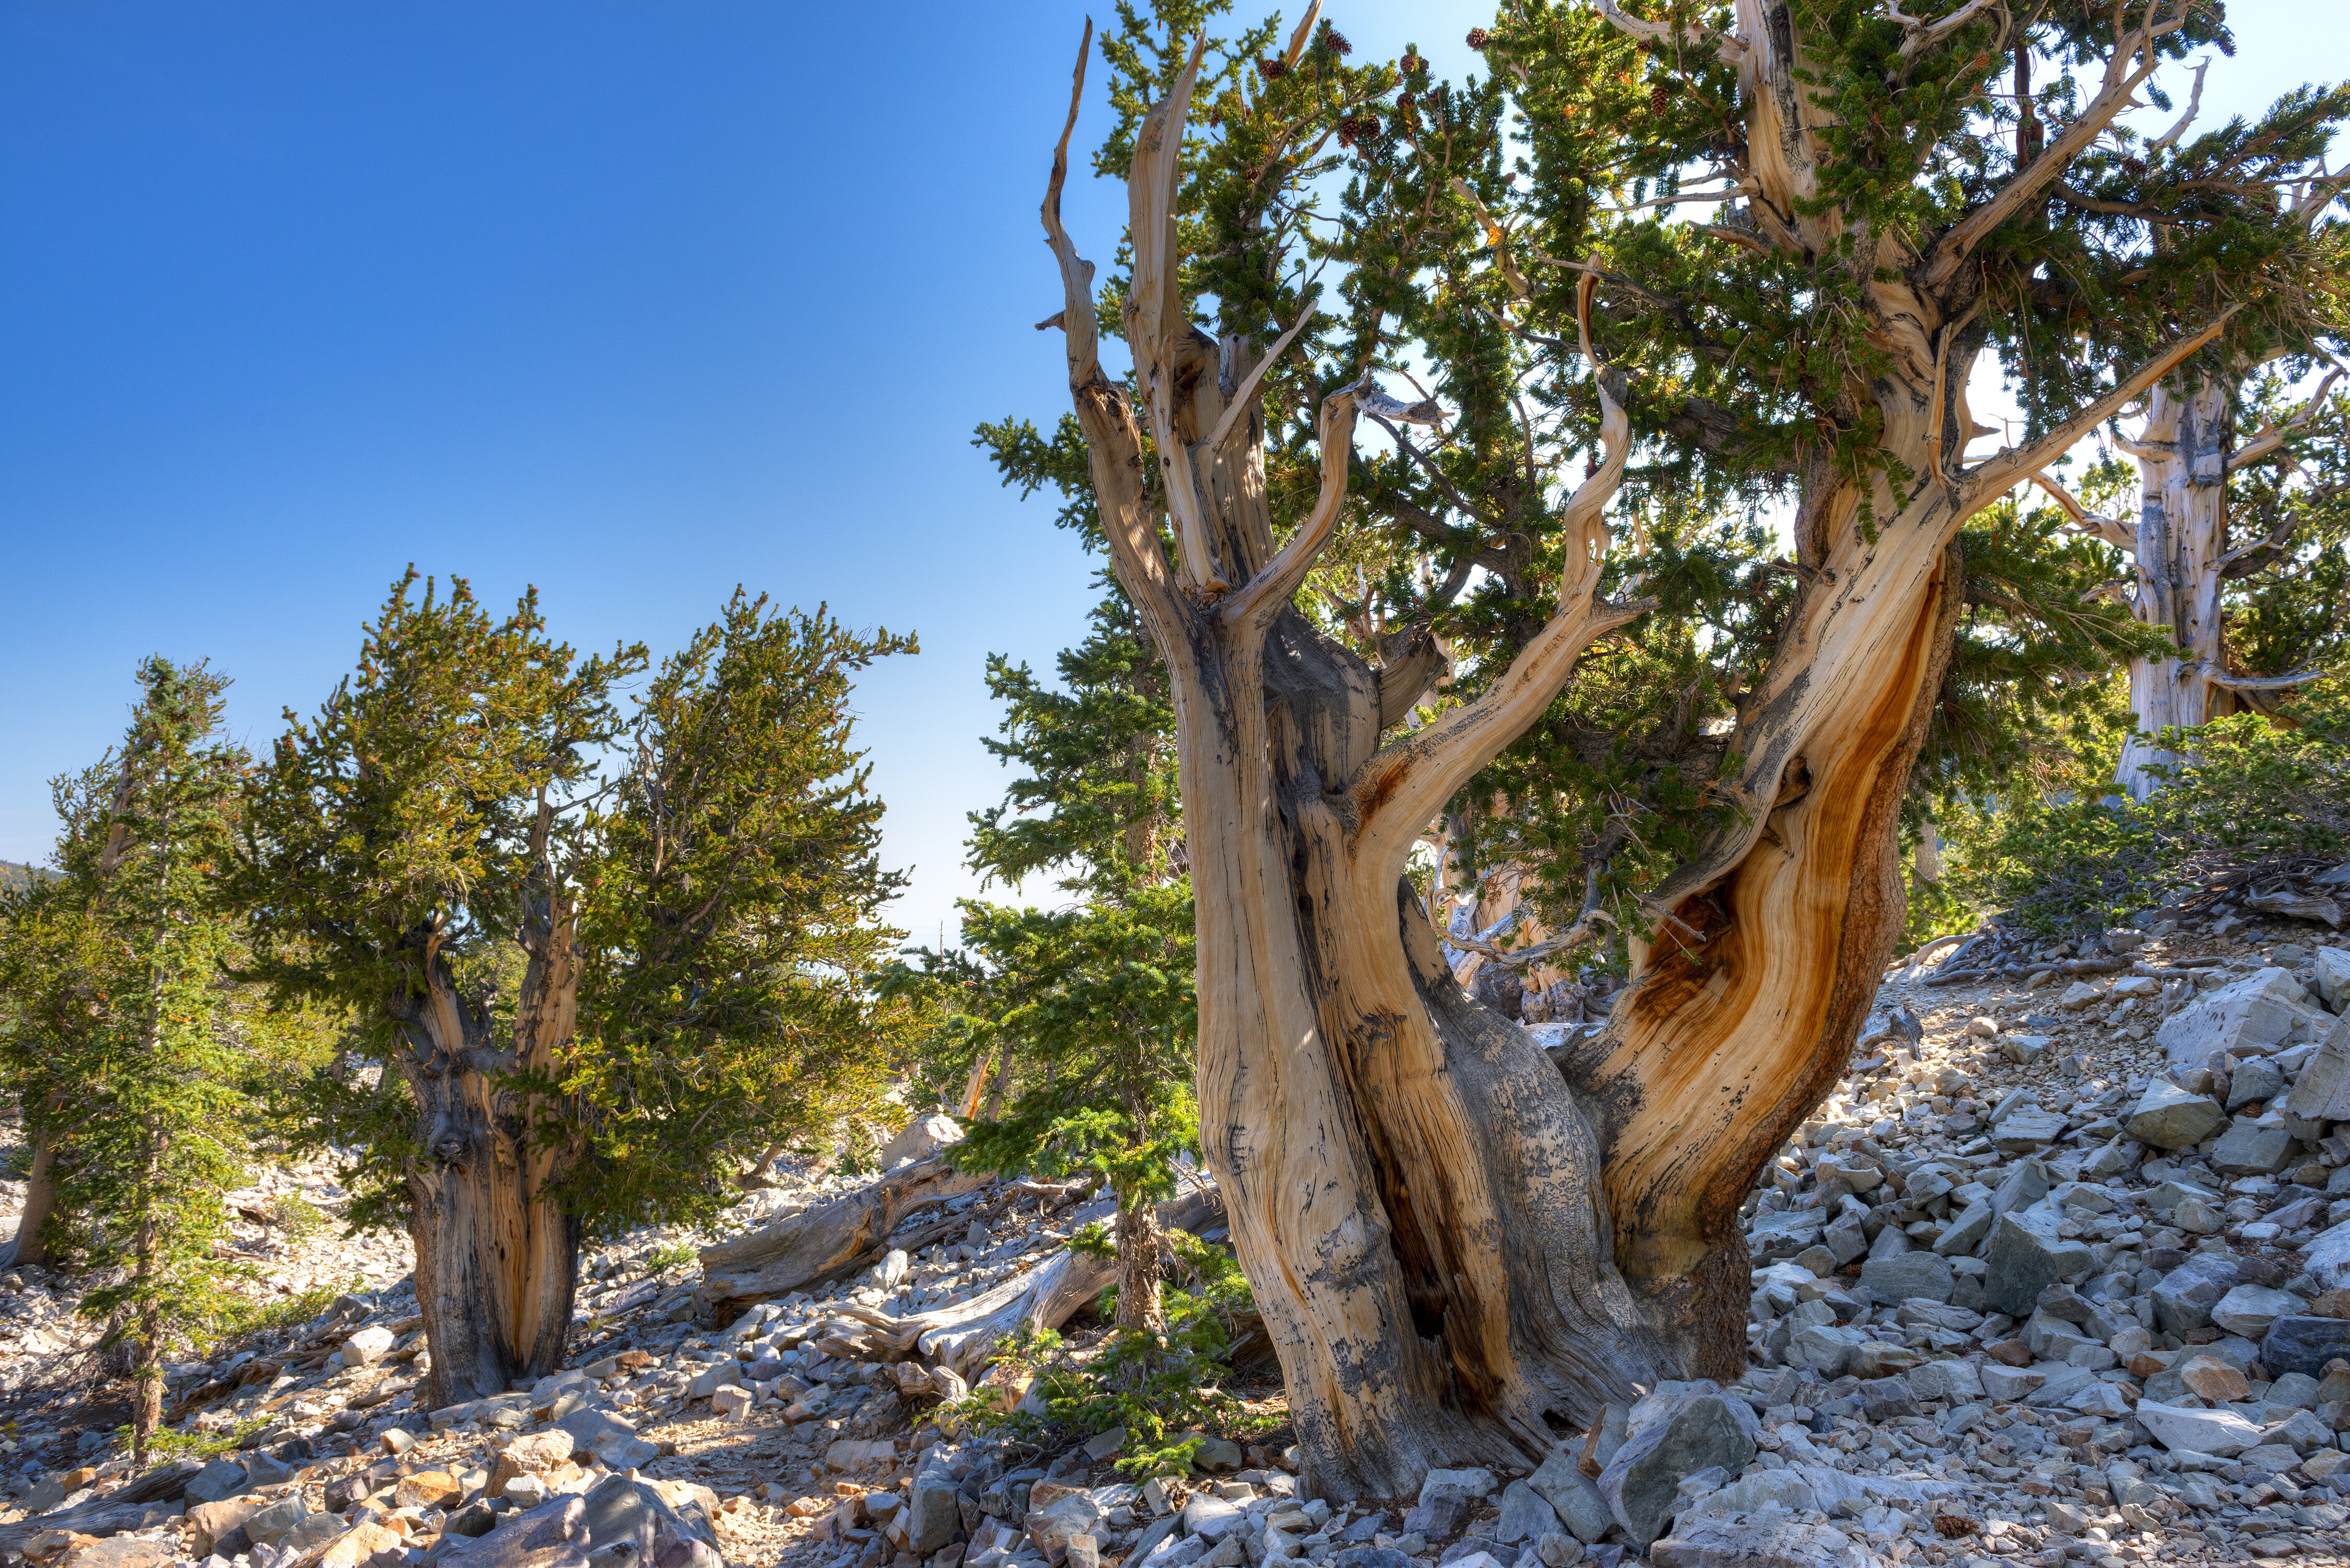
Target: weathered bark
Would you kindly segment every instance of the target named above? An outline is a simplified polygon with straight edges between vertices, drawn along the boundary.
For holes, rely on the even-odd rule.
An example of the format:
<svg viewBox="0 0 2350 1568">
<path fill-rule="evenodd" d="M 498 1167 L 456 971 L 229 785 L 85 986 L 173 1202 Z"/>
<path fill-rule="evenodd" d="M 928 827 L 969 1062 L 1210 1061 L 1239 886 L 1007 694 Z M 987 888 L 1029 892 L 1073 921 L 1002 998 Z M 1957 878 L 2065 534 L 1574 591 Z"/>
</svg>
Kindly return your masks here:
<svg viewBox="0 0 2350 1568">
<path fill-rule="evenodd" d="M 394 1014 L 410 1047 L 396 1057 L 417 1105 L 419 1156 L 408 1161 L 409 1229 L 415 1251 L 417 1293 L 432 1355 L 429 1396 L 436 1407 L 488 1396 L 546 1375 L 561 1366 L 576 1294 L 582 1223 L 554 1195 L 581 1144 L 575 1110 L 515 1085 L 518 1075 L 553 1073 L 574 1040 L 579 978 L 572 905 L 546 857 L 553 812 L 543 805 L 533 846 L 540 859 L 538 882 L 520 935 L 527 958 L 510 1047 L 496 1044 L 486 1006 L 460 995 L 437 930 L 421 936 L 419 954 L 424 993 L 395 1002 Z M 557 1120 L 574 1124 L 549 1135 Z"/>
<path fill-rule="evenodd" d="M 2005 186 L 1922 250 L 1903 235 L 1868 231 L 1819 198 L 1826 111 L 1806 88 L 1802 31 L 1785 0 L 1738 0 L 1734 32 L 1718 46 L 1740 72 L 1749 175 L 1743 216 L 1771 248 L 1850 269 L 1887 363 L 1874 377 L 1848 376 L 1842 425 L 1875 410 L 1882 451 L 1915 478 L 1899 490 L 1880 472 L 1855 482 L 1821 452 L 1802 462 L 1794 544 L 1801 587 L 1772 663 L 1742 706 L 1730 750 L 1743 762 L 1727 791 L 1738 818 L 1706 843 L 1654 894 L 1655 943 L 1633 943 L 1635 976 L 1602 1034 L 1564 1064 L 1600 1127 L 1617 1263 L 1684 1375 L 1733 1376 L 1743 1366 L 1748 1260 L 1736 1213 L 1756 1175 L 1842 1070 L 1902 925 L 1897 811 L 1936 697 L 1960 612 L 1960 576 L 1953 541 L 1968 518 L 2126 406 L 2218 335 L 2226 317 L 2189 333 L 2094 402 L 2033 440 L 1969 464 L 1968 379 L 1988 334 L 1971 253 L 2001 223 L 2024 210 L 2125 107 L 2156 58 L 2147 42 L 2177 20 L 2153 17 L 2111 59 L 2099 94 Z"/>
<path fill-rule="evenodd" d="M 919 1356 L 956 1373 L 969 1385 L 978 1382 L 1002 1343 L 1026 1329 L 1056 1329 L 1122 1276 L 1119 1262 L 1065 1248 L 976 1297 L 899 1318 L 855 1305 L 842 1309 L 843 1314 L 875 1326 L 881 1337 L 870 1346 L 876 1354 Z M 1200 1188 L 1148 1210 L 1157 1229 L 1195 1231 L 1210 1228 L 1223 1208 L 1220 1191 Z"/>
<path fill-rule="evenodd" d="M 1410 1493 L 1436 1462 L 1515 1461 L 1654 1375 L 1648 1336 L 1609 1260 L 1594 1142 L 1564 1081 L 1526 1034 L 1463 997 L 1402 874 L 1410 846 L 1461 783 L 1538 717 L 1588 641 L 1640 611 L 1597 599 L 1602 504 L 1620 480 L 1627 427 L 1609 395 L 1607 462 L 1566 510 L 1569 558 L 1555 615 L 1485 696 L 1382 748 L 1381 676 L 1288 607 L 1343 504 L 1356 410 L 1426 420 L 1361 384 L 1331 396 L 1322 412 L 1323 493 L 1311 514 L 1278 548 L 1265 501 L 1255 387 L 1266 357 L 1239 341 L 1219 346 L 1181 318 L 1174 254 L 1173 181 L 1193 72 L 1142 127 L 1130 189 L 1137 277 L 1126 321 L 1180 552 L 1172 565 L 1159 545 L 1144 493 L 1143 446 L 1132 409 L 1095 357 L 1090 277 L 1058 222 L 1066 135 L 1044 215 L 1065 277 L 1070 383 L 1117 570 L 1170 671 L 1198 928 L 1201 1121 L 1204 1151 L 1224 1193 L 1233 1241 L 1282 1365 L 1312 1487 L 1339 1495 Z"/>
<path fill-rule="evenodd" d="M 50 1257 L 46 1231 L 56 1211 L 57 1195 L 54 1145 L 45 1128 L 36 1124 L 26 1130 L 32 1151 L 26 1199 L 15 1237 L 0 1254 L 0 1267 L 45 1265 Z"/>
<path fill-rule="evenodd" d="M 1165 1327 L 1159 1277 L 1163 1261 L 1164 1239 L 1151 1205 L 1119 1202 L 1116 1228 L 1118 1303 L 1115 1325 L 1121 1329 L 1158 1334 Z"/>
<path fill-rule="evenodd" d="M 2178 760 L 2156 740 L 2168 728 L 2190 728 L 2236 711 L 2234 694 L 2211 678 L 2224 673 L 2220 595 L 2228 537 L 2226 478 L 2236 430 L 2230 388 L 2218 377 L 2203 375 L 2183 395 L 2166 386 L 2154 389 L 2143 431 L 2127 447 L 2141 467 L 2141 500 L 2133 557 L 2137 583 L 2132 611 L 2143 624 L 2170 630 L 2179 651 L 2161 658 L 2132 659 L 2128 671 L 2133 732 L 2116 765 L 2116 783 L 2133 798 L 2144 800 L 2159 784 L 2149 767 Z"/>
<path fill-rule="evenodd" d="M 1482 696 L 1384 744 L 1383 676 L 1288 607 L 1343 503 L 1356 410 L 1413 419 L 1363 382 L 1331 394 L 1321 410 L 1321 497 L 1278 545 L 1264 498 L 1253 344 L 1212 341 L 1182 319 L 1172 210 L 1191 72 L 1139 128 L 1129 183 L 1133 279 L 1124 322 L 1157 470 L 1154 493 L 1134 407 L 1097 364 L 1091 275 L 1059 222 L 1066 131 L 1043 215 L 1063 276 L 1070 388 L 1115 567 L 1170 672 L 1197 921 L 1201 1142 L 1228 1202 L 1233 1241 L 1282 1365 L 1310 1491 L 1409 1496 L 1435 1463 L 1523 1463 L 1636 1385 L 1664 1376 L 1734 1376 L 1743 1364 L 1746 1258 L 1735 1215 L 1752 1178 L 1841 1069 L 1901 925 L 1898 809 L 1947 660 L 1960 597 L 1953 540 L 1967 516 L 2122 407 L 2218 330 L 2192 335 L 2045 438 L 1968 468 L 1966 379 L 1987 333 L 1968 253 L 1999 220 L 1962 223 L 1923 254 L 1898 237 L 1850 233 L 1816 188 L 1822 130 L 1783 3 L 1740 0 L 1737 36 L 1720 44 L 1744 76 L 1754 227 L 1767 243 L 1851 271 L 1887 365 L 1845 388 L 1854 424 L 1872 404 L 1894 464 L 1856 482 L 1824 452 L 1805 461 L 1796 545 L 1803 587 L 1775 658 L 1740 715 L 1731 822 L 1660 889 L 1658 945 L 1634 944 L 1636 977 L 1600 1039 L 1555 1069 L 1524 1030 L 1463 994 L 1403 873 L 1408 852 L 1461 787 L 1544 711 L 1590 641 L 1642 612 L 1596 597 L 1608 535 L 1599 514 L 1619 483 L 1629 439 L 1617 379 L 1588 342 L 1589 274 L 1580 294 L 1607 455 L 1554 520 L 1566 547 L 1555 614 Z M 2124 59 L 2089 114 L 2117 114 L 2143 74 Z M 2056 173 L 2036 163 L 1992 204 L 2012 213 Z M 2095 136 L 2075 125 L 2050 145 L 2070 156 Z M 1170 518 L 1175 560 L 1160 546 L 1155 504 Z"/>
<path fill-rule="evenodd" d="M 896 1227 L 913 1213 L 980 1188 L 988 1179 L 984 1174 L 958 1172 L 939 1156 L 882 1176 L 857 1191 L 702 1250 L 703 1290 L 720 1316 L 808 1285 L 838 1278 L 871 1262 Z"/>
</svg>

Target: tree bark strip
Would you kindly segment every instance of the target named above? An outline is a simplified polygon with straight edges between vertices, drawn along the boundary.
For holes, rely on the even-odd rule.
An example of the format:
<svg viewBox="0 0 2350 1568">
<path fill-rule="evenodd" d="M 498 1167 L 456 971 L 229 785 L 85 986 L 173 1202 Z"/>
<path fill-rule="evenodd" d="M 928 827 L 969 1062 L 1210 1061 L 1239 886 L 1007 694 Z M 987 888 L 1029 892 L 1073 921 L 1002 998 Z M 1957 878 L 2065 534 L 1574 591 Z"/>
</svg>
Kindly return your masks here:
<svg viewBox="0 0 2350 1568">
<path fill-rule="evenodd" d="M 828 1203 L 773 1221 L 754 1231 L 715 1244 L 701 1251 L 704 1291 L 715 1314 L 725 1315 L 797 1289 L 840 1277 L 871 1262 L 896 1227 L 913 1210 L 978 1189 L 991 1179 L 986 1174 L 956 1171 L 942 1155 L 905 1167 Z"/>
</svg>

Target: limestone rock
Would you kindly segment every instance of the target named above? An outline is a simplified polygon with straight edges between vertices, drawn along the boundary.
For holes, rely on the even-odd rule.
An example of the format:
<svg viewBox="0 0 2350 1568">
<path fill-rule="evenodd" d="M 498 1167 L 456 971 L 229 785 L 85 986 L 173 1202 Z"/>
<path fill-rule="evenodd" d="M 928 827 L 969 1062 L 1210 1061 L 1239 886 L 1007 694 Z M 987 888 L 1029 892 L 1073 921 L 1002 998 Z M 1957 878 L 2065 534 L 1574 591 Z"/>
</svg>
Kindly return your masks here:
<svg viewBox="0 0 2350 1568">
<path fill-rule="evenodd" d="M 1807 1524 L 1768 1515 L 1730 1519 L 1700 1517 L 1670 1536 L 1653 1542 L 1648 1559 L 1659 1568 L 1875 1568 L 1882 1561 L 1839 1529 L 1830 1524 Z"/>
<path fill-rule="evenodd" d="M 2136 1407 L 2135 1417 L 2167 1449 L 2230 1458 L 2259 1443 L 2262 1430 L 2233 1410 L 2192 1408 L 2167 1405 L 2142 1398 Z"/>
<path fill-rule="evenodd" d="M 190 1503 L 213 1503 L 242 1492 L 246 1485 L 246 1472 L 244 1467 L 225 1458 L 213 1459 L 193 1478 L 186 1483 L 185 1497 Z"/>
<path fill-rule="evenodd" d="M 1540 1538 L 1544 1533 L 1557 1530 L 1561 1521 L 1546 1499 L 1524 1480 L 1511 1482 L 1503 1491 L 1499 1520 L 1494 1528 L 1494 1539 L 1505 1544 Z"/>
<path fill-rule="evenodd" d="M 2325 1363 L 2336 1358 L 2350 1360 L 2350 1320 L 2297 1314 L 2278 1316 L 2272 1322 L 2262 1343 L 2261 1361 L 2274 1377 L 2298 1373 L 2312 1377 L 2322 1377 Z"/>
<path fill-rule="evenodd" d="M 2317 1054 L 2306 1064 L 2283 1102 L 2289 1113 L 2311 1121 L 2350 1121 L 2350 1014 L 2334 1023 Z"/>
<path fill-rule="evenodd" d="M 2167 1149 L 2189 1147 L 2212 1135 L 2228 1123 L 2223 1108 L 2207 1096 L 2195 1095 L 2166 1080 L 2155 1079 L 2136 1105 L 2126 1125 L 2130 1137 L 2146 1145 Z"/>
<path fill-rule="evenodd" d="M 1604 1469 L 1597 1484 L 1616 1520 L 1636 1543 L 1645 1546 L 1664 1532 L 1682 1479 L 1715 1464 L 1732 1476 L 1742 1473 L 1756 1451 L 1757 1417 L 1744 1400 L 1709 1391 L 1648 1397 L 1657 1403 L 1646 1424 L 1633 1431 Z"/>
<path fill-rule="evenodd" d="M 945 1549 L 962 1525 L 955 1478 L 935 1468 L 920 1471 L 912 1481 L 906 1515 L 908 1550 L 927 1557 Z"/>
<path fill-rule="evenodd" d="M 2217 1327 L 2252 1340 L 2260 1340 L 2278 1319 L 2302 1313 L 2307 1304 L 2302 1298 L 2282 1291 L 2250 1283 L 2241 1283 L 2229 1290 L 2211 1308 L 2210 1320 Z"/>
<path fill-rule="evenodd" d="M 1596 1483 L 1581 1471 L 1578 1446 L 1562 1443 L 1526 1482 L 1547 1501 L 1569 1532 L 1585 1544 L 1596 1543 L 1615 1523 L 1611 1513 Z"/>
<path fill-rule="evenodd" d="M 2304 1250 L 2304 1262 L 2306 1270 L 2321 1291 L 2350 1287 L 2350 1220 L 2345 1220 L 2319 1234 Z"/>
<path fill-rule="evenodd" d="M 885 1172 L 905 1163 L 929 1158 L 943 1148 L 962 1139 L 963 1133 L 953 1118 L 939 1112 L 916 1117 L 885 1144 L 879 1156 L 879 1166 Z"/>
<path fill-rule="evenodd" d="M 2181 1334 L 2210 1325 L 2211 1309 L 2240 1281 L 2235 1262 L 2224 1256 L 2200 1252 L 2191 1257 L 2157 1283 L 2151 1292 L 2158 1324 L 2164 1332 Z"/>
<path fill-rule="evenodd" d="M 1862 1266 L 1861 1282 L 1879 1302 L 1899 1302 L 1918 1298 L 1947 1303 L 1954 1288 L 1956 1274 L 1945 1258 L 1931 1252 L 1911 1251 L 1890 1257 L 1871 1259 Z"/>
<path fill-rule="evenodd" d="M 2018 1318 L 2028 1315 L 2047 1286 L 2075 1277 L 2089 1266 L 2093 1256 L 2087 1244 L 2059 1236 L 2057 1218 L 2045 1204 L 2002 1215 L 1994 1225 L 1984 1253 L 1987 1267 L 1983 1299 L 1992 1309 Z"/>
<path fill-rule="evenodd" d="M 2210 1156 L 2212 1166 L 2224 1175 L 2272 1175 L 2282 1169 L 2287 1163 L 2293 1137 L 2283 1127 L 2264 1127 L 2240 1119 L 2228 1128 L 2213 1147 Z"/>
<path fill-rule="evenodd" d="M 2284 970 L 2271 968 L 2207 993 L 2171 1014 L 2158 1028 L 2156 1038 L 2174 1065 L 2183 1069 L 2198 1066 L 2215 1051 L 2265 1053 L 2286 1042 L 2299 1019 L 2293 1007 L 2307 993 Z"/>
<path fill-rule="evenodd" d="M 1479 1468 L 1435 1469 L 1428 1472 L 1417 1500 L 1424 1503 L 1438 1490 L 1451 1490 L 1471 1499 L 1481 1499 L 1490 1495 L 1501 1483 L 1491 1469 Z"/>
</svg>

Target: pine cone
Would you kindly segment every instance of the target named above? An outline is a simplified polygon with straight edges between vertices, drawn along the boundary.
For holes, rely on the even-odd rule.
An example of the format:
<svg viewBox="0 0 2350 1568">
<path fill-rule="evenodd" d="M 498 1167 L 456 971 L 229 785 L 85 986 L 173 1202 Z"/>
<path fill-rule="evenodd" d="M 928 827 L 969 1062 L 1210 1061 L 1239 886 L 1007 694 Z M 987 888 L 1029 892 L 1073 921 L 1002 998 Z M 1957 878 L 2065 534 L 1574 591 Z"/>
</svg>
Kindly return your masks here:
<svg viewBox="0 0 2350 1568">
<path fill-rule="evenodd" d="M 1487 30 L 1480 27 L 1471 29 L 1466 37 L 1467 47 L 1476 50 L 1482 50 L 1488 43 L 1490 36 Z"/>
</svg>

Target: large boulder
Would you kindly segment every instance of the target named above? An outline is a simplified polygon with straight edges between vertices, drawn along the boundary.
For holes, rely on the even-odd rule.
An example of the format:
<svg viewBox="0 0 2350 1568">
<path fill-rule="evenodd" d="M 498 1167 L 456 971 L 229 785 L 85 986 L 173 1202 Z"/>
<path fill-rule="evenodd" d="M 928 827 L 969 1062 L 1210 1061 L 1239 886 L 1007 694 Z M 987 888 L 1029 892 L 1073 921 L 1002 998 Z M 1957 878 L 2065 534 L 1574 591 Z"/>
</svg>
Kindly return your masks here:
<svg viewBox="0 0 2350 1568">
<path fill-rule="evenodd" d="M 1567 1531 L 1586 1545 L 1598 1542 L 1614 1524 L 1613 1516 L 1596 1484 L 1581 1471 L 1579 1449 L 1575 1445 L 1560 1444 L 1526 1482 L 1548 1502 Z"/>
<path fill-rule="evenodd" d="M 1991 1309 L 2019 1319 L 2029 1316 L 2046 1287 L 2074 1277 L 2089 1267 L 2094 1256 L 2086 1243 L 2060 1236 L 2058 1217 L 2045 1202 L 1999 1216 L 1985 1249 L 1984 1300 Z"/>
<path fill-rule="evenodd" d="M 2279 1316 L 2272 1322 L 2262 1343 L 2260 1360 L 2272 1376 L 2281 1378 L 2293 1373 L 2322 1378 L 2326 1363 L 2336 1358 L 2350 1360 L 2350 1320 L 2297 1314 Z"/>
<path fill-rule="evenodd" d="M 2310 1121 L 2350 1121 L 2350 1013 L 2334 1023 L 2319 1051 L 2305 1065 L 2299 1078 L 2284 1099 L 2284 1108 L 2293 1115 Z"/>
<path fill-rule="evenodd" d="M 2185 1069 L 2199 1066 L 2212 1053 L 2266 1054 L 2286 1042 L 2303 1013 L 2298 1006 L 2307 994 L 2291 974 L 2282 969 L 2271 968 L 2205 994 L 2171 1014 L 2159 1027 L 2156 1038 L 2175 1067 Z"/>
<path fill-rule="evenodd" d="M 1910 1251 L 1889 1257 L 1873 1258 L 1863 1265 L 1860 1282 L 1879 1302 L 1900 1302 L 1919 1298 L 1947 1303 L 1954 1289 L 1956 1275 L 1947 1258 L 1932 1252 Z"/>
<path fill-rule="evenodd" d="M 496 1529 L 479 1538 L 456 1537 L 438 1548 L 440 1563 L 461 1568 L 585 1568 L 589 1540 L 583 1498 L 569 1494 L 506 1517 Z"/>
<path fill-rule="evenodd" d="M 2350 998 L 2350 950 L 2330 947 L 2321 947 L 2316 950 L 2313 964 L 2316 990 L 2328 1007 L 2338 1012 L 2345 1011 L 2345 998 Z"/>
<path fill-rule="evenodd" d="M 214 1503 L 240 1493 L 246 1488 L 247 1473 L 244 1466 L 224 1458 L 212 1460 L 185 1484 L 184 1495 L 189 1503 Z"/>
<path fill-rule="evenodd" d="M 2146 1145 L 2167 1149 L 2189 1147 L 2220 1130 L 2229 1120 L 2222 1106 L 2208 1096 L 2196 1095 L 2165 1080 L 2158 1079 L 2149 1084 L 2125 1124 L 2130 1137 Z"/>
<path fill-rule="evenodd" d="M 2232 1259 L 2223 1254 L 2198 1252 L 2160 1280 L 2151 1290 L 2158 1329 L 2178 1335 L 2210 1325 L 2212 1309 L 2240 1281 L 2239 1270 Z"/>
<path fill-rule="evenodd" d="M 1688 1392 L 1652 1396 L 1643 1401 L 1645 1422 L 1635 1427 L 1598 1478 L 1598 1488 L 1617 1522 L 1635 1542 L 1643 1547 L 1662 1534 L 1677 1503 L 1680 1480 L 1714 1465 L 1732 1478 L 1740 1474 L 1755 1455 L 1759 1420 L 1744 1399 L 1723 1395 L 1702 1385 Z"/>
<path fill-rule="evenodd" d="M 906 1520 L 909 1551 L 926 1557 L 944 1550 L 961 1526 L 956 1479 L 941 1469 L 932 1468 L 919 1471 L 911 1485 Z"/>
<path fill-rule="evenodd" d="M 2279 1318 L 2300 1314 L 2307 1304 L 2303 1298 L 2283 1291 L 2247 1282 L 2232 1286 L 2210 1309 L 2210 1322 L 2227 1332 L 2258 1342 Z"/>
<path fill-rule="evenodd" d="M 1544 1534 L 1559 1529 L 1561 1521 L 1547 1500 L 1526 1480 L 1512 1481 L 1503 1491 L 1499 1519 L 1494 1527 L 1494 1540 L 1506 1544 L 1538 1539 Z"/>
<path fill-rule="evenodd" d="M 1659 1568 L 1877 1568 L 1883 1561 L 1834 1525 L 1800 1523 L 1779 1515 L 1752 1515 L 1729 1518 L 1697 1516 L 1669 1537 L 1654 1542 L 1648 1556 Z"/>
<path fill-rule="evenodd" d="M 2290 1157 L 2292 1136 L 2282 1126 L 2266 1126 L 2239 1118 L 2218 1140 L 2209 1155 L 2212 1167 L 2224 1175 L 2272 1175 L 2283 1168 Z"/>
<path fill-rule="evenodd" d="M 654 1484 L 616 1474 L 598 1483 L 583 1496 L 581 1521 L 587 1532 L 591 1557 L 625 1542 L 635 1548 L 634 1563 L 656 1564 L 679 1555 L 680 1550 L 697 1542 L 714 1555 L 718 1550 L 713 1524 L 696 1504 L 681 1509 L 671 1506 Z"/>
<path fill-rule="evenodd" d="M 2172 1406 L 2142 1397 L 2133 1412 L 2137 1421 L 2166 1449 L 2230 1458 L 2261 1442 L 2261 1429 L 2234 1410 L 2196 1408 Z"/>
<path fill-rule="evenodd" d="M 2345 1220 L 2322 1233 L 2304 1248 L 2304 1266 L 2319 1291 L 2350 1287 L 2350 1220 Z"/>
<path fill-rule="evenodd" d="M 558 1428 L 515 1438 L 499 1452 L 484 1491 L 491 1497 L 502 1496 L 508 1482 L 524 1475 L 543 1476 L 572 1459 L 576 1445 L 573 1434 Z"/>
</svg>

